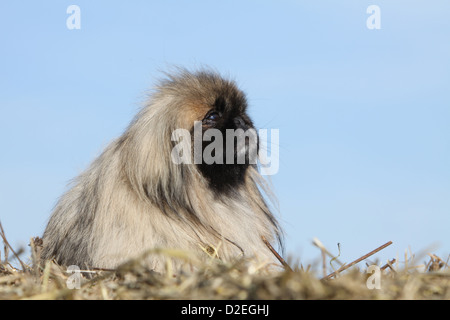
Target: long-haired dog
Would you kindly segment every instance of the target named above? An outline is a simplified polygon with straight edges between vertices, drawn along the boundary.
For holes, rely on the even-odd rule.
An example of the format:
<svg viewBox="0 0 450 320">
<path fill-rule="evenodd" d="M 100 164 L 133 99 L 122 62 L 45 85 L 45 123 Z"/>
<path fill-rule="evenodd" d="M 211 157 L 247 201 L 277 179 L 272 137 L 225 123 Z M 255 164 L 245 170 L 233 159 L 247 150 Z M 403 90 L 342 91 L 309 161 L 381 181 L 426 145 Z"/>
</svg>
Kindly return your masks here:
<svg viewBox="0 0 450 320">
<path fill-rule="evenodd" d="M 185 70 L 179 70 L 159 83 L 151 97 L 121 136 L 112 142 L 90 166 L 74 180 L 70 188 L 59 200 L 44 232 L 42 259 L 53 259 L 63 265 L 76 265 L 84 267 L 114 268 L 128 259 L 135 257 L 152 248 L 174 248 L 191 252 L 201 258 L 212 254 L 220 259 L 228 261 L 241 257 L 252 257 L 261 262 L 275 262 L 274 256 L 261 238 L 282 245 L 282 231 L 265 198 L 266 186 L 254 163 L 250 163 L 247 149 L 245 162 L 229 163 L 222 161 L 208 164 L 203 161 L 199 163 L 194 161 L 194 139 L 174 141 L 174 133 L 178 128 L 194 134 L 195 122 L 203 135 L 214 128 L 225 135 L 227 129 L 247 131 L 255 128 L 248 115 L 246 97 L 233 81 L 225 79 L 214 72 L 204 70 L 192 73 Z M 174 159 L 173 152 L 177 142 L 191 147 L 190 163 L 177 163 Z M 163 255 L 149 255 L 146 261 L 155 271 L 163 271 L 167 257 Z M 223 143 L 223 150 L 236 156 L 242 151 L 234 145 L 231 150 Z M 217 141 L 202 141 L 200 152 L 205 151 L 209 144 Z M 183 263 L 174 258 L 173 263 L 179 268 Z M 252 149 L 248 138 L 244 146 Z"/>
</svg>

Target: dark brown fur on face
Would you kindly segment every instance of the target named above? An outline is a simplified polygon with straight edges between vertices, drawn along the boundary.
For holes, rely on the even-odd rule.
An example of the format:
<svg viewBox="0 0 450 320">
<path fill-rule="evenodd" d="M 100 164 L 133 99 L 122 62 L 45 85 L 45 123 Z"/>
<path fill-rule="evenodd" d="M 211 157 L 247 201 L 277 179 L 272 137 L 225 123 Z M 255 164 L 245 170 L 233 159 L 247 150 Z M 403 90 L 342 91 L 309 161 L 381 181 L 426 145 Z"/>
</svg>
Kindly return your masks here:
<svg viewBox="0 0 450 320">
<path fill-rule="evenodd" d="M 60 199 L 55 208 L 44 233 L 43 259 L 55 259 L 59 264 L 86 267 L 111 268 L 152 248 L 174 248 L 192 252 L 200 258 L 207 257 L 211 247 L 220 259 L 231 260 L 242 256 L 253 257 L 255 261 L 273 263 L 275 258 L 262 241 L 261 237 L 281 243 L 281 231 L 260 190 L 266 190 L 266 184 L 257 171 L 256 166 L 248 164 L 175 164 L 171 158 L 172 143 L 171 136 L 173 131 L 182 128 L 192 132 L 194 121 L 201 121 L 203 131 L 213 128 L 221 130 L 240 128 L 244 129 L 253 128 L 253 124 L 246 112 L 247 102 L 244 93 L 238 89 L 235 83 L 209 71 L 191 72 L 182 70 L 161 81 L 147 104 L 137 115 L 122 136 L 112 142 L 87 170 L 77 177 L 71 187 Z M 166 257 L 160 256 L 149 256 L 147 262 L 155 271 L 163 271 Z M 182 261 L 173 260 L 176 267 L 182 267 Z"/>
</svg>

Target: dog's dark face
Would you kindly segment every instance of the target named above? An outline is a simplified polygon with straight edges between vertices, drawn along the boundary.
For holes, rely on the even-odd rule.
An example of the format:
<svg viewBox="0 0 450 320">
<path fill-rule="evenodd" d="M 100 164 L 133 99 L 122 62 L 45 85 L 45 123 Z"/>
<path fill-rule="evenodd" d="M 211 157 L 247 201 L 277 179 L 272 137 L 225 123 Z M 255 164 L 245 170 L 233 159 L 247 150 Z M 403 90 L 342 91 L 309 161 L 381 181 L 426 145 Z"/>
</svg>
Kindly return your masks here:
<svg viewBox="0 0 450 320">
<path fill-rule="evenodd" d="M 172 98 L 172 108 L 168 108 L 165 115 L 172 124 L 170 127 L 174 130 L 180 128 L 190 131 L 193 163 L 200 174 L 207 180 L 210 188 L 217 194 L 223 194 L 227 195 L 231 192 L 237 191 L 241 185 L 246 183 L 246 173 L 250 166 L 256 166 L 256 161 L 258 149 L 258 138 L 251 119 L 247 113 L 247 103 L 245 95 L 234 82 L 223 78 L 214 73 L 201 72 L 194 75 L 186 73 L 181 77 L 168 82 L 164 87 L 164 93 Z M 192 170 L 180 170 L 183 182 L 196 177 L 191 175 Z"/>
<path fill-rule="evenodd" d="M 257 136 L 252 122 L 246 112 L 247 107 L 247 103 L 243 94 L 237 90 L 232 90 L 228 92 L 219 92 L 216 97 L 214 103 L 204 116 L 201 122 L 203 135 L 210 137 L 202 140 L 207 140 L 202 142 L 203 161 L 198 166 L 199 170 L 209 182 L 211 187 L 218 193 L 227 193 L 236 189 L 239 185 L 244 183 L 245 173 L 248 167 L 255 164 L 255 156 L 257 152 Z M 213 163 L 206 161 L 205 156 L 209 155 L 213 156 L 215 161 Z M 216 135 L 220 132 L 222 141 L 216 141 Z"/>
</svg>

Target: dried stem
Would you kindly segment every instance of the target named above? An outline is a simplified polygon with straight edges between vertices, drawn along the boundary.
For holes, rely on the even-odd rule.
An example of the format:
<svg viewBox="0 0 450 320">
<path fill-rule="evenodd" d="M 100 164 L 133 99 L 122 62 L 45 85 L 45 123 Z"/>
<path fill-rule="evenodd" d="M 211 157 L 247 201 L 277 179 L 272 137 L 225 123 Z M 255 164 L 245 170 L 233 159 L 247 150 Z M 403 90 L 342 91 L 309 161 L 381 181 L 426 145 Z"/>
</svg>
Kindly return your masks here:
<svg viewBox="0 0 450 320">
<path fill-rule="evenodd" d="M 326 252 L 323 250 L 321 250 L 322 260 L 322 268 L 323 276 L 325 277 L 327 272 L 326 257 Z"/>
<path fill-rule="evenodd" d="M 392 264 L 396 262 L 396 259 L 395 258 L 389 261 L 383 266 L 380 268 L 383 272 L 386 268 L 389 268 L 392 272 L 396 273 L 395 269 L 392 266 Z"/>
<path fill-rule="evenodd" d="M 8 247 L 19 262 L 21 264 L 23 271 L 26 271 L 27 269 L 26 265 L 23 263 L 19 257 L 19 256 L 12 247 L 7 240 L 1 222 L 0 223 L 0 235 L 3 240 L 5 247 Z M 7 256 L 4 258 L 7 259 Z M 6 256 L 6 253 L 5 254 Z"/>
<path fill-rule="evenodd" d="M 363 260 L 367 259 L 367 258 L 376 253 L 380 251 L 393 243 L 390 241 L 385 244 L 379 247 L 363 256 L 355 260 L 349 264 L 345 264 L 340 268 L 334 272 L 323 278 L 320 280 L 327 280 L 335 276 L 339 273 L 347 269 Z"/>
<path fill-rule="evenodd" d="M 286 270 L 293 271 L 292 269 L 282 257 L 276 251 L 271 245 L 268 241 L 264 236 L 261 236 L 262 241 L 264 242 L 269 249 L 275 256 L 279 261 L 285 268 Z"/>
</svg>

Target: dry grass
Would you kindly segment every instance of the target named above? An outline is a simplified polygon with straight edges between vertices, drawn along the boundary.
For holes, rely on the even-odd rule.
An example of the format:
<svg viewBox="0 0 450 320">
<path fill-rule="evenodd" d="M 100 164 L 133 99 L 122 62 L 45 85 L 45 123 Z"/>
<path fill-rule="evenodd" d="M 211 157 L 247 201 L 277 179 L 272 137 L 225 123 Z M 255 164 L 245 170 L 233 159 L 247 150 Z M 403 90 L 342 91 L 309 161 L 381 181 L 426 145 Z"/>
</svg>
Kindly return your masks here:
<svg viewBox="0 0 450 320">
<path fill-rule="evenodd" d="M 310 267 L 295 266 L 290 270 L 268 273 L 265 267 L 257 268 L 251 266 L 244 260 L 237 261 L 233 264 L 226 263 L 213 259 L 206 263 L 191 260 L 194 270 L 173 276 L 168 265 L 166 275 L 153 272 L 140 263 L 141 259 L 129 261 L 115 270 L 86 270 L 80 273 L 71 273 L 51 262 L 40 268 L 32 267 L 21 261 L 18 252 L 13 252 L 6 240 L 4 232 L 0 229 L 5 245 L 0 261 L 0 299 L 194 299 L 198 300 L 253 299 L 422 299 L 450 299 L 450 270 L 448 262 L 432 254 L 425 255 L 427 260 L 420 264 L 416 264 L 417 258 L 413 255 L 404 255 L 405 262 L 392 261 L 380 266 L 380 289 L 369 289 L 367 283 L 370 273 L 366 273 L 365 255 L 349 268 L 341 267 L 341 271 L 324 277 L 317 274 L 323 271 Z M 182 259 L 190 259 L 185 253 L 172 250 L 153 250 L 146 254 L 162 254 Z M 335 257 L 330 257 L 322 246 L 321 251 L 324 266 L 332 259 L 334 264 L 339 263 Z M 31 242 L 32 252 L 32 260 L 37 257 L 39 246 L 39 238 Z M 71 289 L 73 279 L 80 279 L 80 289 Z M 21 267 L 15 268 L 10 261 L 13 257 Z"/>
</svg>

